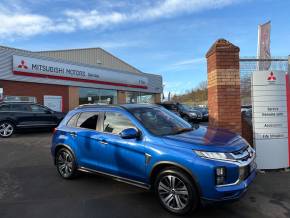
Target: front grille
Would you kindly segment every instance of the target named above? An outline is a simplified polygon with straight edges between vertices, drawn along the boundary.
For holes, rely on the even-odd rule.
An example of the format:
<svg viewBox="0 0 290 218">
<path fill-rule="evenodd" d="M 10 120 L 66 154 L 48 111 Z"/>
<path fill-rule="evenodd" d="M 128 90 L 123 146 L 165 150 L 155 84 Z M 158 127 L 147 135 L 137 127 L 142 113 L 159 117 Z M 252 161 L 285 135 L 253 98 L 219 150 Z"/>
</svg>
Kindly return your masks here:
<svg viewBox="0 0 290 218">
<path fill-rule="evenodd" d="M 244 162 L 248 161 L 249 159 L 253 157 L 254 153 L 253 149 L 249 146 L 246 147 L 238 151 L 234 152 L 232 152 L 232 154 L 235 159 L 236 160 L 243 163 Z"/>
</svg>

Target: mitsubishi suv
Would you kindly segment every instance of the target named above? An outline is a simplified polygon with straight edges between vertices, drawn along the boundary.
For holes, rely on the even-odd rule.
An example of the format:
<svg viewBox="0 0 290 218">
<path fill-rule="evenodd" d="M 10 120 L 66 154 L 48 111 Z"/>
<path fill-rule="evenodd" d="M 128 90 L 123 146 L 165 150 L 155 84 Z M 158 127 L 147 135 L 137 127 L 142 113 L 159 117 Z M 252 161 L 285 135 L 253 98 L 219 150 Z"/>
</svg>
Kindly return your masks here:
<svg viewBox="0 0 290 218">
<path fill-rule="evenodd" d="M 197 208 L 200 203 L 230 201 L 239 199 L 245 192 L 256 176 L 255 152 L 241 136 L 225 130 L 201 127 L 193 129 L 191 125 L 173 113 L 160 106 L 147 104 L 129 104 L 112 106 L 88 105 L 80 106 L 69 112 L 60 124 L 55 130 L 52 141 L 51 151 L 57 171 L 63 179 L 72 179 L 81 172 L 95 173 L 111 177 L 117 180 L 141 187 L 155 192 L 162 206 L 171 213 L 178 214 L 188 213 Z"/>
</svg>

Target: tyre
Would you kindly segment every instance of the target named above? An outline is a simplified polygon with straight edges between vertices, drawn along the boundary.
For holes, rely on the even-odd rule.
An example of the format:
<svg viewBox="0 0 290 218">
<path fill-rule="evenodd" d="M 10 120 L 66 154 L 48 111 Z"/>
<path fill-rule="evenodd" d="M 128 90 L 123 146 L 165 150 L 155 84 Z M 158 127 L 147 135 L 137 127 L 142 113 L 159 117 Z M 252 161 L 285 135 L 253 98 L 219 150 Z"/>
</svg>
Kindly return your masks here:
<svg viewBox="0 0 290 218">
<path fill-rule="evenodd" d="M 180 170 L 176 168 L 167 168 L 160 172 L 155 181 L 154 188 L 157 196 L 161 205 L 168 211 L 177 215 L 181 215 L 189 213 L 195 210 L 199 203 L 199 197 L 196 189 L 192 181 L 189 179 L 187 175 Z"/>
<path fill-rule="evenodd" d="M 56 157 L 55 161 L 58 173 L 59 173 L 62 178 L 66 179 L 70 179 L 74 177 L 75 177 L 77 169 L 76 166 L 76 162 L 74 156 L 69 149 L 65 148 L 61 148 L 57 153 L 55 159 Z"/>
<path fill-rule="evenodd" d="M 14 124 L 8 121 L 1 121 L 0 124 L 0 137 L 7 138 L 13 135 L 15 131 L 15 127 Z"/>
</svg>

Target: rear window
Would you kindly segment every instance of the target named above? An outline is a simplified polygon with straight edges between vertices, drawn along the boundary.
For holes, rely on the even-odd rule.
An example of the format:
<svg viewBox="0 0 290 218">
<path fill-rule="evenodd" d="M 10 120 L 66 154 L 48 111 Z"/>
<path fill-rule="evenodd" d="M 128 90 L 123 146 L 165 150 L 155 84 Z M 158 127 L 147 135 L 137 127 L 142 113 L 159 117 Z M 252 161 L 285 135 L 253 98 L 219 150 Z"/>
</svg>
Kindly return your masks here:
<svg viewBox="0 0 290 218">
<path fill-rule="evenodd" d="M 82 112 L 77 121 L 77 127 L 89 129 L 96 130 L 97 126 L 98 119 L 99 117 L 99 113 L 97 112 L 84 112 L 83 114 Z"/>
<path fill-rule="evenodd" d="M 76 114 L 72 117 L 70 119 L 67 123 L 67 126 L 70 127 L 76 127 L 77 121 L 79 114 L 80 113 Z"/>
<path fill-rule="evenodd" d="M 4 104 L 6 105 L 0 105 L 0 111 L 9 111 L 10 109 L 10 105 Z"/>
</svg>

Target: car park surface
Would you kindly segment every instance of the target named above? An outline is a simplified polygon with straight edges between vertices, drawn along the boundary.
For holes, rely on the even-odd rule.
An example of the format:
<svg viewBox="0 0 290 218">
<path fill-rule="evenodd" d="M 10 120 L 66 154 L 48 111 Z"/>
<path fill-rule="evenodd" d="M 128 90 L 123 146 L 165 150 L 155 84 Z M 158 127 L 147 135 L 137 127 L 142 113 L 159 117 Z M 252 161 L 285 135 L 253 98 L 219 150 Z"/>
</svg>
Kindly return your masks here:
<svg viewBox="0 0 290 218">
<path fill-rule="evenodd" d="M 158 202 L 153 194 L 145 190 L 124 183 L 120 183 L 105 177 L 89 174 L 83 174 L 75 180 L 69 181 L 61 179 L 55 170 L 50 153 L 51 133 L 47 132 L 39 132 L 37 133 L 28 132 L 20 134 L 16 134 L 10 138 L 4 139 L 0 139 L 0 218 L 14 217 L 33 218 L 67 217 L 71 218 L 78 217 L 145 217 L 177 217 L 169 214 L 159 206 Z M 266 173 L 259 173 L 256 179 L 244 197 L 239 201 L 229 204 L 208 205 L 206 208 L 200 208 L 194 215 L 184 217 L 232 217 L 236 218 L 249 217 L 275 217 L 288 218 L 290 214 L 290 176 L 289 172 L 268 172 Z"/>
</svg>

